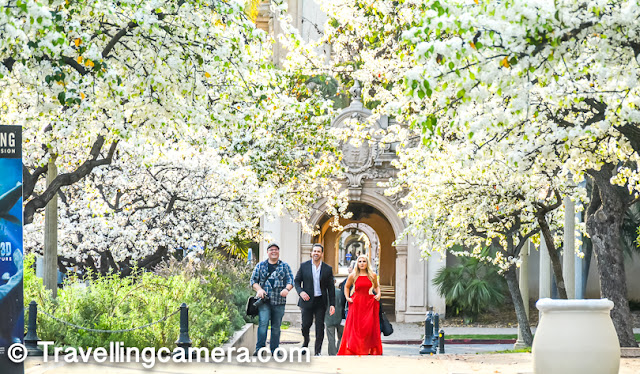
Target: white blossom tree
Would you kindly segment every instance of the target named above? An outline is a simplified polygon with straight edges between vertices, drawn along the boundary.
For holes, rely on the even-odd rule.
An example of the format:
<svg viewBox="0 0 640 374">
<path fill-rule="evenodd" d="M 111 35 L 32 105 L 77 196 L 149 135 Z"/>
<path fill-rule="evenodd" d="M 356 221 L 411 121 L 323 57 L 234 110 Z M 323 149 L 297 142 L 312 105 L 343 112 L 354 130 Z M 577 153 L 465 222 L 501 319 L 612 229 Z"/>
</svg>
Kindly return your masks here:
<svg viewBox="0 0 640 374">
<path fill-rule="evenodd" d="M 362 98 L 365 103 L 374 113 L 373 119 L 385 114 L 398 115 L 398 104 L 407 100 L 403 83 L 407 72 L 414 66 L 410 56 L 412 47 L 402 41 L 402 32 L 417 25 L 423 12 L 421 1 L 395 1 L 354 0 L 350 1 L 338 0 L 322 1 L 320 6 L 330 20 L 322 26 L 323 32 L 317 40 L 306 43 L 287 15 L 284 5 L 274 9 L 284 30 L 279 40 L 289 52 L 283 64 L 288 70 L 311 76 L 326 75 L 335 78 L 345 93 L 356 79 L 362 87 Z M 324 56 L 325 46 L 330 46 L 330 56 Z"/>
<path fill-rule="evenodd" d="M 117 1 L 9 0 L 0 15 L 0 123 L 23 126 L 25 223 L 41 222 L 41 210 L 54 195 L 63 193 L 67 202 L 62 220 L 64 256 L 85 261 L 87 251 L 109 248 L 117 261 L 126 258 L 125 250 L 140 250 L 130 255 L 135 259 L 152 254 L 152 242 L 171 248 L 192 238 L 209 238 L 212 243 L 224 242 L 234 230 L 254 225 L 258 212 L 269 201 L 269 212 L 298 211 L 300 220 L 309 214 L 309 202 L 328 196 L 333 212 L 338 205 L 336 188 L 331 188 L 330 178 L 336 172 L 335 143 L 327 128 L 333 113 L 331 102 L 318 94 L 308 91 L 299 77 L 277 69 L 271 63 L 271 39 L 244 14 L 244 4 L 232 1 L 212 0 Z M 61 173 L 47 186 L 44 181 L 50 159 L 54 160 Z M 215 214 L 226 215 L 230 221 L 212 229 Z M 186 216 L 202 214 L 202 219 L 188 229 Z M 181 191 L 188 179 L 194 188 Z"/>
<path fill-rule="evenodd" d="M 586 228 L 593 242 L 599 267 L 602 296 L 615 301 L 612 316 L 622 346 L 635 346 L 628 306 L 620 240 L 620 230 L 625 209 L 635 202 L 638 189 L 638 152 L 640 145 L 638 82 L 640 43 L 637 27 L 640 8 L 635 2 L 594 0 L 532 1 L 517 0 L 494 2 L 478 0 L 438 1 L 334 1 L 325 6 L 330 20 L 321 42 L 331 44 L 335 52 L 327 64 L 322 55 L 314 59 L 312 46 L 304 46 L 291 55 L 292 66 L 303 66 L 304 61 L 311 59 L 320 71 L 347 72 L 364 83 L 365 99 L 377 106 L 373 112 L 397 116 L 398 122 L 409 126 L 395 129 L 396 138 L 408 147 L 421 138 L 416 151 L 401 147 L 400 152 L 423 152 L 425 157 L 410 158 L 401 166 L 415 172 L 429 162 L 431 154 L 444 144 L 466 138 L 495 151 L 513 171 L 527 176 L 548 175 L 555 184 L 571 179 L 576 185 L 585 175 L 593 179 L 595 187 L 587 211 Z M 408 210 L 415 218 L 431 214 L 417 204 Z M 556 200 L 537 205 L 543 211 L 555 206 Z M 292 48 L 301 43 L 293 38 Z M 379 80 L 384 76 L 391 84 Z"/>
<path fill-rule="evenodd" d="M 389 194 L 404 192 L 405 196 L 402 200 L 406 208 L 401 213 L 408 225 L 405 234 L 410 234 L 419 241 L 424 255 L 429 256 L 434 250 L 442 253 L 461 245 L 468 250 L 454 253 L 459 256 L 469 256 L 499 266 L 501 275 L 505 277 L 514 306 L 521 334 L 525 342 L 530 346 L 533 339 L 516 275 L 520 252 L 530 239 L 539 240 L 541 228 L 540 213 L 553 249 L 560 242 L 561 236 L 552 234 L 559 226 L 562 215 L 559 190 L 564 192 L 566 188 L 544 173 L 520 171 L 508 162 L 502 154 L 464 137 L 456 141 L 450 140 L 432 148 L 427 152 L 419 147 L 413 147 L 402 152 L 396 165 L 399 169 L 397 177 L 390 182 Z M 489 257 L 484 249 L 490 246 L 494 248 L 493 254 Z"/>
<path fill-rule="evenodd" d="M 587 213 L 586 226 L 593 243 L 598 262 L 602 294 L 616 303 L 612 314 L 621 346 L 637 346 L 630 322 L 620 232 L 624 211 L 634 200 L 635 177 L 638 154 L 638 62 L 636 57 L 640 51 L 636 29 L 640 9 L 637 4 L 628 2 L 580 1 L 538 2 L 510 1 L 497 3 L 460 1 L 443 4 L 431 2 L 420 26 L 409 30 L 404 37 L 416 47 L 414 52 L 418 65 L 408 75 L 407 87 L 412 97 L 412 106 L 419 114 L 412 123 L 434 134 L 446 132 L 446 128 L 461 129 L 472 137 L 510 139 L 516 146 L 504 152 L 515 166 L 545 170 L 561 170 L 560 175 L 571 175 L 576 182 L 586 174 L 593 179 L 595 188 Z"/>
<path fill-rule="evenodd" d="M 73 266 L 84 272 L 91 270 L 95 274 L 113 272 L 128 276 L 134 266 L 147 269 L 152 268 L 179 248 L 219 247 L 233 241 L 240 232 L 250 239 L 258 240 L 259 235 L 257 231 L 259 218 L 266 214 L 276 215 L 286 201 L 291 201 L 290 191 L 268 183 L 259 183 L 259 176 L 248 167 L 235 167 L 224 162 L 222 157 L 203 152 L 186 155 L 181 151 L 168 159 L 185 159 L 178 162 L 157 163 L 148 167 L 139 167 L 131 158 L 124 155 L 109 165 L 95 170 L 81 181 L 63 189 L 61 195 L 59 231 L 61 254 L 58 262 L 64 272 L 66 266 Z M 34 224 L 26 226 L 26 247 L 37 252 L 42 250 L 42 215 L 37 214 Z M 310 191 L 310 196 L 320 191 Z"/>
</svg>

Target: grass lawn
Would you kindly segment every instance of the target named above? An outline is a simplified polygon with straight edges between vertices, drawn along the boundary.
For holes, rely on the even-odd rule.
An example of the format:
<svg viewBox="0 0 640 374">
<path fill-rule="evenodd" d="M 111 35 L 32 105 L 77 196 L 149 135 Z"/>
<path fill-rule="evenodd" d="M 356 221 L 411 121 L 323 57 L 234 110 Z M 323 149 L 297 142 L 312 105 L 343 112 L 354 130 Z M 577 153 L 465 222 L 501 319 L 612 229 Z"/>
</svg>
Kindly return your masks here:
<svg viewBox="0 0 640 374">
<path fill-rule="evenodd" d="M 445 339 L 480 339 L 487 340 L 485 339 L 498 340 L 508 340 L 517 339 L 517 334 L 495 334 L 491 335 L 483 334 L 461 334 L 459 335 L 455 334 L 449 335 L 445 334 Z"/>
<path fill-rule="evenodd" d="M 476 334 L 466 334 L 454 335 L 456 334 L 448 335 L 445 334 L 445 339 L 474 339 L 479 340 L 483 339 L 500 340 L 510 340 L 517 339 L 517 334 L 496 334 L 492 335 Z M 635 334 L 636 341 L 640 342 L 640 334 Z"/>
<path fill-rule="evenodd" d="M 517 349 L 498 351 L 488 352 L 488 354 L 494 354 L 513 353 L 531 353 L 531 347 L 527 347 L 522 349 Z M 478 354 L 480 353 L 475 353 Z"/>
</svg>

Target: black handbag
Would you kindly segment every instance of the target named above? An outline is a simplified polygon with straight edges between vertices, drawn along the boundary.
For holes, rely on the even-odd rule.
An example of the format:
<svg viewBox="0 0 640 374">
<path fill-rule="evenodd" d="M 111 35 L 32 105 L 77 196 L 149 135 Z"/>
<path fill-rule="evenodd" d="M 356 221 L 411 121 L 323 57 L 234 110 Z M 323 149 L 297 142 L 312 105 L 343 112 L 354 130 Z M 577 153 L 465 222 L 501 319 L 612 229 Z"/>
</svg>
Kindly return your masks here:
<svg viewBox="0 0 640 374">
<path fill-rule="evenodd" d="M 384 336 L 388 336 L 392 334 L 394 330 L 393 331 L 393 327 L 386 316 L 385 312 L 381 312 L 380 317 L 380 329 L 381 331 Z"/>
<path fill-rule="evenodd" d="M 259 314 L 258 309 L 254 304 L 258 299 L 257 297 L 253 296 L 252 296 L 248 298 L 248 299 L 246 307 L 246 312 L 247 316 L 254 317 L 258 315 Z"/>
</svg>

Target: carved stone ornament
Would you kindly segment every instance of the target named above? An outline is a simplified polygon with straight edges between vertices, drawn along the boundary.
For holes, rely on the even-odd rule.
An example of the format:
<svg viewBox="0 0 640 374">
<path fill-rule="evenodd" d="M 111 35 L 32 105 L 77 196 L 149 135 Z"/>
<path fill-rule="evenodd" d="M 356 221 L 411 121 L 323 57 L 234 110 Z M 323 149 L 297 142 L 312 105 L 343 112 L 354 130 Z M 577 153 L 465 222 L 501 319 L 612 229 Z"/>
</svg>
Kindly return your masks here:
<svg viewBox="0 0 640 374">
<path fill-rule="evenodd" d="M 374 149 L 378 147 L 376 145 L 370 146 L 367 144 L 362 144 L 358 146 L 353 145 L 349 140 L 342 145 L 343 159 L 343 163 L 348 173 L 357 174 L 362 172 L 374 165 L 374 160 L 373 156 L 375 155 Z"/>
<path fill-rule="evenodd" d="M 372 143 L 365 141 L 359 146 L 353 145 L 349 139 L 341 145 L 343 156 L 342 162 L 346 170 L 346 178 L 350 189 L 356 189 L 361 188 L 363 179 L 368 178 L 376 178 L 381 173 L 376 170 L 376 162 L 382 151 L 377 142 Z M 350 106 L 344 109 L 340 115 L 333 121 L 333 127 L 337 128 L 346 127 L 349 122 L 366 123 L 371 114 L 369 110 L 364 108 L 360 99 L 361 93 L 360 83 L 356 81 L 354 85 L 350 90 L 352 96 L 352 100 Z M 380 129 L 380 124 L 376 121 L 370 125 L 375 130 Z M 360 195 L 354 192 L 354 197 Z"/>
<path fill-rule="evenodd" d="M 405 204 L 403 204 L 402 199 L 403 198 L 407 195 L 408 191 L 405 189 L 397 193 L 390 196 L 385 196 L 384 192 L 380 193 L 379 194 L 389 200 L 396 208 L 396 209 L 401 210 L 405 208 Z"/>
<path fill-rule="evenodd" d="M 370 144 L 366 142 L 358 146 L 353 145 L 350 141 L 346 141 L 342 146 L 343 157 L 342 162 L 346 170 L 346 175 L 349 187 L 360 187 L 364 178 L 368 178 L 372 179 L 376 178 L 385 177 L 387 173 L 382 172 L 375 167 L 376 161 L 380 154 L 381 150 L 377 143 Z"/>
</svg>

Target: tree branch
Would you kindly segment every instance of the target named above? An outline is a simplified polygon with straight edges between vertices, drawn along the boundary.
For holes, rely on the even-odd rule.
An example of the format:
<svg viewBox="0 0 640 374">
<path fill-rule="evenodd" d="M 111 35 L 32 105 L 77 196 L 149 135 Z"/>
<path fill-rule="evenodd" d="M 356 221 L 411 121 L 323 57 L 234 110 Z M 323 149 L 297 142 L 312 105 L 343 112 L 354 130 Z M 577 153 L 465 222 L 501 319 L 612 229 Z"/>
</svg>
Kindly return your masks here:
<svg viewBox="0 0 640 374">
<path fill-rule="evenodd" d="M 623 126 L 617 127 L 618 131 L 623 135 L 624 135 L 631 145 L 635 152 L 640 153 L 640 124 L 632 123 L 634 124 L 628 123 Z"/>
<path fill-rule="evenodd" d="M 62 56 L 62 59 L 64 63 L 70 66 L 76 70 L 77 72 L 83 76 L 89 73 L 89 71 L 87 70 L 73 58 L 66 56 Z"/>
<path fill-rule="evenodd" d="M 48 169 L 48 165 L 43 166 L 36 168 L 33 173 L 30 173 L 27 167 L 23 163 L 23 201 L 26 201 L 33 193 L 33 191 L 38 180 L 41 176 L 47 173 Z"/>
<path fill-rule="evenodd" d="M 109 42 L 105 48 L 103 49 L 102 54 L 103 58 L 107 58 L 109 54 L 111 51 L 122 37 L 128 32 L 139 25 L 135 22 L 132 21 L 128 23 L 126 27 L 122 28 Z"/>
<path fill-rule="evenodd" d="M 56 177 L 42 194 L 33 198 L 25 204 L 24 213 L 24 223 L 29 225 L 33 220 L 33 216 L 37 210 L 44 208 L 48 202 L 52 199 L 61 187 L 72 185 L 80 180 L 90 173 L 95 168 L 103 165 L 107 165 L 111 163 L 118 143 L 118 141 L 114 141 L 109 148 L 107 156 L 102 159 L 98 159 L 105 141 L 104 136 L 98 136 L 92 147 L 90 154 L 90 158 L 87 160 L 74 171 L 70 173 L 61 174 Z"/>
</svg>

